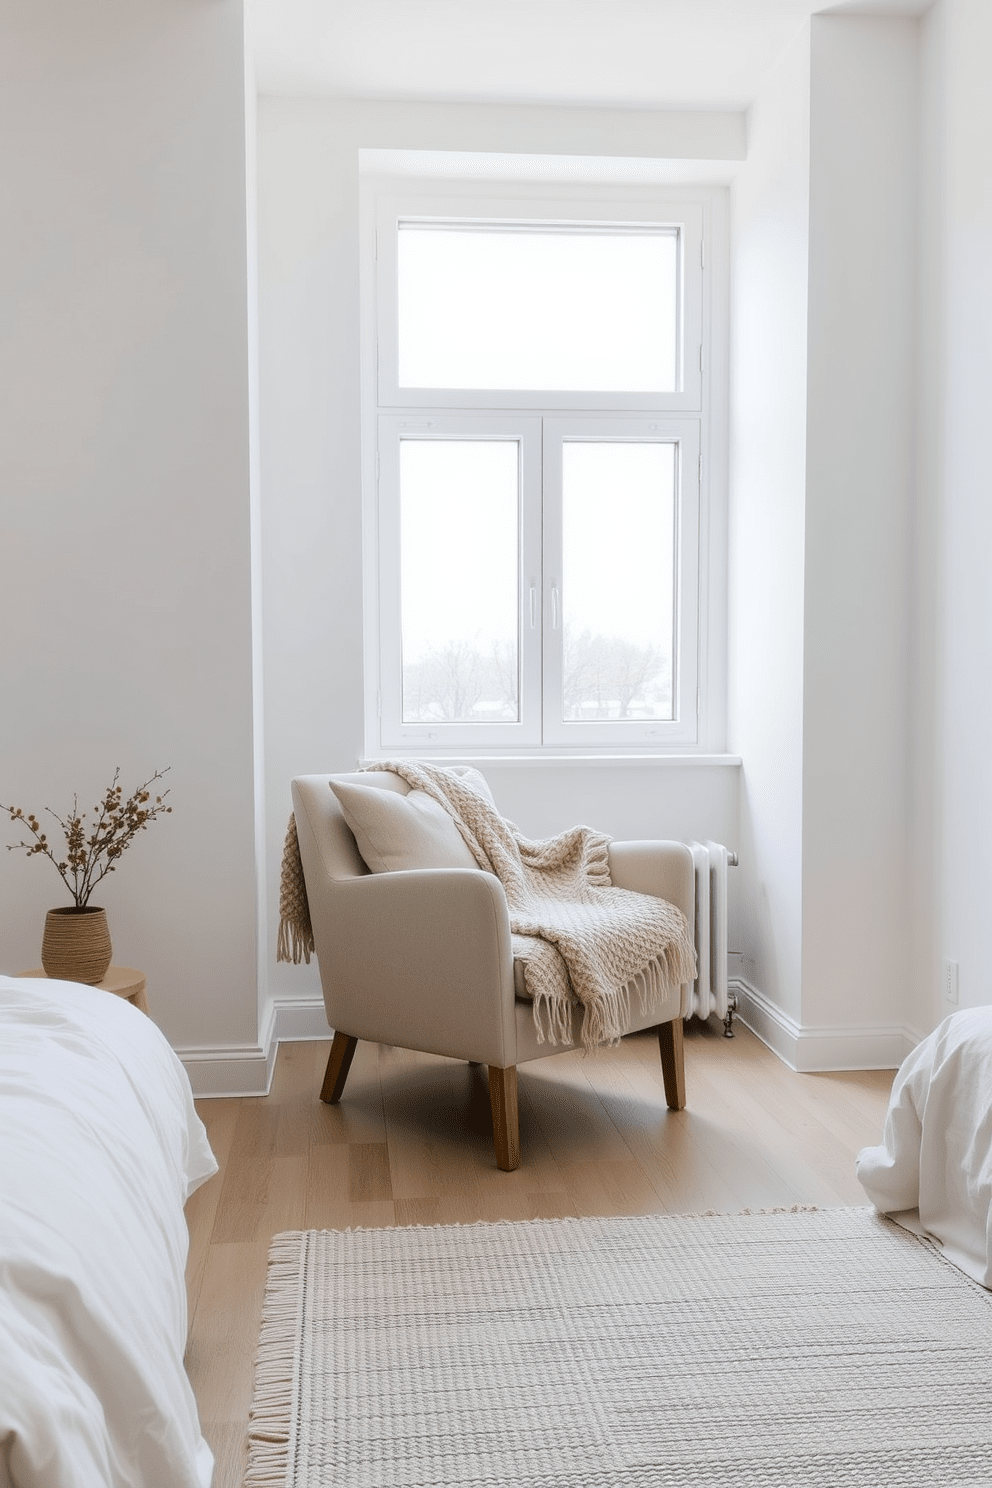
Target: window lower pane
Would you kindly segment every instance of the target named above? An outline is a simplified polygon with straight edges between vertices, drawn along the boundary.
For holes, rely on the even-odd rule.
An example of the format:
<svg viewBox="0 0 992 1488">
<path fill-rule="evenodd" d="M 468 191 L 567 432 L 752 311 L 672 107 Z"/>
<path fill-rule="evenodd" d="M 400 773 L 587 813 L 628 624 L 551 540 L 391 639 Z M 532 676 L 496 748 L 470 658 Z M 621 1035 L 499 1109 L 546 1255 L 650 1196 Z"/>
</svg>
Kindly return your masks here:
<svg viewBox="0 0 992 1488">
<path fill-rule="evenodd" d="M 673 659 L 675 655 L 676 445 L 672 442 L 600 442 L 566 441 L 563 447 L 562 576 L 563 669 L 562 717 L 566 721 L 673 719 Z"/>
<path fill-rule="evenodd" d="M 402 667 L 402 718 L 405 723 L 517 721 L 519 717 L 519 500 L 518 487 L 519 449 L 517 440 L 403 439 L 400 444 L 400 536 Z"/>
</svg>

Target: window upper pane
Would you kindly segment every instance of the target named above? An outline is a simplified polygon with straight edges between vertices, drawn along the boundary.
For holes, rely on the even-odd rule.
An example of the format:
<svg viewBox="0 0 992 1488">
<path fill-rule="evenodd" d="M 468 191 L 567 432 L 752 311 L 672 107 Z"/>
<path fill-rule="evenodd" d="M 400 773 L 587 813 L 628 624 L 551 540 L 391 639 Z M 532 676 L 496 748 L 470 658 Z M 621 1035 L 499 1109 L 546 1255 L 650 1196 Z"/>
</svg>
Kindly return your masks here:
<svg viewBox="0 0 992 1488">
<path fill-rule="evenodd" d="M 401 388 L 674 393 L 679 386 L 679 234 L 675 228 L 646 229 L 433 225 L 398 223 L 398 380 Z"/>
<path fill-rule="evenodd" d="M 402 718 L 405 723 L 517 721 L 519 717 L 519 446 L 517 440 L 402 439 L 400 443 L 400 561 L 402 673 Z"/>
<path fill-rule="evenodd" d="M 562 614 L 563 628 L 562 719 L 570 722 L 630 719 L 673 719 L 673 659 L 676 653 L 675 588 L 676 540 L 676 444 L 669 442 L 605 442 L 565 441 L 562 452 Z"/>
</svg>

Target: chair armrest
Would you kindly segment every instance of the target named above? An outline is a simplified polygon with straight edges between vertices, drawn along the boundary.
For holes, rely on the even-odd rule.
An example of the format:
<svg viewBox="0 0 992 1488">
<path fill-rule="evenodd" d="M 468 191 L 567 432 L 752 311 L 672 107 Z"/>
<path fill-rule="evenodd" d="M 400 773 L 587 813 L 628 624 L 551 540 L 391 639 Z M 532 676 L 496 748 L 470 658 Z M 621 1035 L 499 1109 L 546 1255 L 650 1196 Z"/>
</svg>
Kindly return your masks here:
<svg viewBox="0 0 992 1488">
<path fill-rule="evenodd" d="M 316 947 L 329 1024 L 336 1030 L 364 1039 L 505 1067 L 516 1063 L 513 969 L 508 912 L 503 888 L 495 877 L 480 870 L 446 869 L 383 873 L 334 881 L 323 885 L 312 914 Z"/>
<path fill-rule="evenodd" d="M 683 843 L 661 840 L 611 842 L 609 850 L 610 873 L 615 886 L 662 898 L 678 907 L 686 917 L 691 931 L 694 924 L 695 906 L 695 876 L 691 850 Z"/>
<path fill-rule="evenodd" d="M 660 840 L 612 842 L 609 848 L 611 878 L 615 886 L 659 897 L 676 906 L 685 915 L 691 937 L 695 939 L 695 871 L 691 850 L 683 843 Z M 681 1013 L 683 1017 L 689 1012 L 691 984 L 682 984 Z"/>
</svg>

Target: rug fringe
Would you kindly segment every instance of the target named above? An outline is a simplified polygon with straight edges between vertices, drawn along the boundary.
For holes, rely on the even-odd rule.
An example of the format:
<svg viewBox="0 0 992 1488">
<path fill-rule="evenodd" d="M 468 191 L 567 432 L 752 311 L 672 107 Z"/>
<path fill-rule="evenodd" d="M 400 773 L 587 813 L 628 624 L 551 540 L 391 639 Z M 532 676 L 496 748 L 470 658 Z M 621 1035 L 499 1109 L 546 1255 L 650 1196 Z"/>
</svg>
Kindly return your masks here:
<svg viewBox="0 0 992 1488">
<path fill-rule="evenodd" d="M 731 1218 L 823 1213 L 832 1208 L 845 1208 L 864 1213 L 870 1211 L 877 1213 L 870 1204 L 826 1206 L 796 1203 L 790 1206 L 775 1206 L 759 1209 L 717 1210 L 674 1212 L 604 1216 L 584 1216 L 572 1215 L 534 1218 L 527 1220 L 491 1220 L 451 1221 L 440 1224 L 414 1223 L 388 1226 L 390 1232 L 427 1229 L 436 1230 L 513 1228 L 546 1228 L 579 1222 L 583 1218 L 593 1222 L 617 1219 L 654 1219 L 677 1222 L 711 1218 Z M 356 1225 L 310 1232 L 314 1234 L 327 1233 L 346 1235 L 373 1235 L 382 1233 L 384 1227 Z M 301 1240 L 306 1233 L 301 1231 L 286 1237 Z M 880 1219 L 889 1218 L 879 1214 Z"/>
<path fill-rule="evenodd" d="M 274 1236 L 270 1246 L 260 1334 L 255 1364 L 255 1384 L 248 1425 L 248 1459 L 243 1488 L 284 1488 L 288 1473 L 297 1384 L 294 1369 L 302 1327 L 305 1268 L 302 1258 L 308 1242 L 306 1232 L 289 1232 Z"/>
</svg>

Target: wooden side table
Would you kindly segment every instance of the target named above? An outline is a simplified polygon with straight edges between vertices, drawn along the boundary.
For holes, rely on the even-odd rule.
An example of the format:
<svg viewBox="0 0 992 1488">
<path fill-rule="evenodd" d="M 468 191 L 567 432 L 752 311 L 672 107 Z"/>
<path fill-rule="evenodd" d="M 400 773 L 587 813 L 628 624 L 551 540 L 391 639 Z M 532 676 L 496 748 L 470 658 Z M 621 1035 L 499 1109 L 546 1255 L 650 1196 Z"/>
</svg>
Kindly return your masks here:
<svg viewBox="0 0 992 1488">
<path fill-rule="evenodd" d="M 146 978 L 144 973 L 136 969 L 112 965 L 103 979 L 99 983 L 89 985 L 123 998 L 147 1015 L 149 1011 L 146 998 Z M 41 967 L 18 974 L 23 977 L 48 978 Z"/>
</svg>

